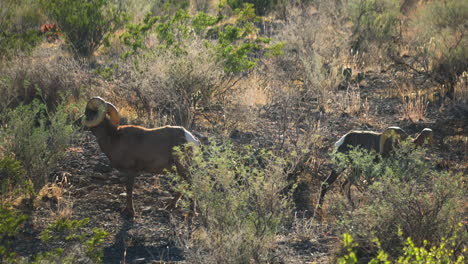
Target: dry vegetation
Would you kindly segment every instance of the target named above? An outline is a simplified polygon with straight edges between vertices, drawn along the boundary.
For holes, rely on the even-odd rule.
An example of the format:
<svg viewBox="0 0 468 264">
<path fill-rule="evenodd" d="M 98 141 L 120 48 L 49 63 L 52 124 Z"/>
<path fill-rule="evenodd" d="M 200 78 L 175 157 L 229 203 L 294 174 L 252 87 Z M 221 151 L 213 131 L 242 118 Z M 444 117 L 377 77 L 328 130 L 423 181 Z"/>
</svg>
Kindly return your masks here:
<svg viewBox="0 0 468 264">
<path fill-rule="evenodd" d="M 157 0 L 65 0 L 0 0 L 0 180 L 0 262 L 5 263 L 287 263 L 366 263 L 374 259 L 375 263 L 463 263 L 466 254 L 468 145 L 468 1 L 448 0 L 296 0 L 292 1 L 238 0 Z M 147 126 L 180 125 L 196 132 L 205 144 L 186 160 L 193 183 L 179 182 L 176 175 L 143 175 L 136 180 L 135 199 L 137 217 L 132 220 L 123 218 L 118 211 L 119 200 L 125 199 L 121 183 L 125 181 L 110 165 L 80 121 L 86 101 L 93 96 L 100 96 L 116 105 L 125 123 Z M 338 187 L 332 188 L 320 215 L 313 215 L 321 183 L 337 163 L 332 146 L 344 134 L 352 129 L 380 131 L 390 126 L 399 126 L 412 135 L 428 126 L 434 130 L 435 144 L 423 150 L 404 145 L 391 159 L 377 163 L 359 153 L 352 158 L 365 180 L 352 189 L 356 209 L 352 209 Z M 169 212 L 162 207 L 176 190 L 186 193 L 179 209 Z M 61 34 L 40 31 L 43 24 L 57 24 Z M 423 249 L 438 255 L 431 261 Z M 191 213 L 191 201 L 198 207 Z"/>
</svg>

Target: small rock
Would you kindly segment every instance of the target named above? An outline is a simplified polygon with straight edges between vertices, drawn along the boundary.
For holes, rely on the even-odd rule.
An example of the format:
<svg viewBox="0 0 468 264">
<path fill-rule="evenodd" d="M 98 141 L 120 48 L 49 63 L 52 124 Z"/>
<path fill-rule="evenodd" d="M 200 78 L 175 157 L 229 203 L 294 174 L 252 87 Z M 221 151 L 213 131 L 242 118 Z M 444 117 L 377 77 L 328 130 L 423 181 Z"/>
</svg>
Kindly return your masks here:
<svg viewBox="0 0 468 264">
<path fill-rule="evenodd" d="M 107 175 L 101 174 L 103 173 L 94 173 L 90 176 L 93 178 L 102 180 L 106 180 L 108 179 Z"/>
<path fill-rule="evenodd" d="M 152 207 L 150 206 L 144 206 L 146 207 L 142 207 L 142 211 L 145 212 L 151 211 Z"/>
<path fill-rule="evenodd" d="M 137 258 L 139 259 L 135 259 L 132 263 L 133 264 L 139 264 L 147 262 L 146 261 L 146 259 L 144 258 Z"/>
<path fill-rule="evenodd" d="M 102 173 L 107 173 L 112 171 L 112 167 L 108 164 L 102 163 L 103 162 L 98 162 L 94 167 L 94 171 Z"/>
</svg>

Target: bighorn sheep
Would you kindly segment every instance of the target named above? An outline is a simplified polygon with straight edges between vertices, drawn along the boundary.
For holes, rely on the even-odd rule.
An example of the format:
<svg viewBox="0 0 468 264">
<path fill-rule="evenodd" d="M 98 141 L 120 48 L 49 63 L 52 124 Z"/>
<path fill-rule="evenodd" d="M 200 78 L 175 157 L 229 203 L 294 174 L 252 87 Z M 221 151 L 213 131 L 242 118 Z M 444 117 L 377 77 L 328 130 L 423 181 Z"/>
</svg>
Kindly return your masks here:
<svg viewBox="0 0 468 264">
<path fill-rule="evenodd" d="M 106 154 L 114 168 L 127 175 L 126 189 L 127 193 L 126 206 L 122 213 L 133 216 L 134 212 L 132 195 L 134 180 L 139 172 L 162 173 L 166 170 L 170 170 L 175 164 L 177 171 L 182 177 L 187 180 L 186 173 L 173 154 L 173 148 L 188 143 L 192 143 L 197 146 L 201 143 L 188 131 L 184 127 L 170 126 L 150 129 L 132 125 L 119 126 L 119 114 L 115 106 L 99 97 L 94 97 L 87 102 L 85 114 L 82 120 L 83 125 L 89 128 L 96 138 L 101 150 Z"/>
<path fill-rule="evenodd" d="M 357 146 L 368 151 L 374 151 L 384 157 L 388 157 L 400 140 L 404 140 L 408 137 L 405 131 L 398 127 L 390 127 L 381 133 L 370 131 L 350 131 L 339 139 L 335 144 L 335 148 L 337 152 L 346 153 Z M 332 168 L 332 171 L 322 184 L 321 187 L 320 196 L 317 205 L 317 209 L 321 209 L 325 195 L 329 188 L 336 180 L 343 171 L 338 171 Z M 416 138 L 411 141 L 416 145 L 421 146 L 426 143 L 432 144 L 433 140 L 433 129 L 425 128 Z M 347 196 L 352 205 L 349 189 L 348 188 Z M 350 180 L 346 179 L 345 183 L 347 183 L 349 188 L 351 184 Z"/>
</svg>

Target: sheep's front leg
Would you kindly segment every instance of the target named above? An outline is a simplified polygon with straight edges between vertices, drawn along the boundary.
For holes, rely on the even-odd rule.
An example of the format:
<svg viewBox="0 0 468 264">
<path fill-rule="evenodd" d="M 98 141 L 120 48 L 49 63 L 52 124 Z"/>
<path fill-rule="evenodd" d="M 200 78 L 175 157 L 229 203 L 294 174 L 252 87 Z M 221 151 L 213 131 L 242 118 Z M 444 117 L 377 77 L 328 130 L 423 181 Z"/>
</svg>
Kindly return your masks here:
<svg viewBox="0 0 468 264">
<path fill-rule="evenodd" d="M 125 173 L 127 178 L 126 187 L 126 206 L 123 210 L 122 213 L 128 216 L 133 217 L 135 214 L 133 204 L 133 191 L 134 181 L 137 174 L 132 172 L 128 172 L 126 173 Z"/>
</svg>

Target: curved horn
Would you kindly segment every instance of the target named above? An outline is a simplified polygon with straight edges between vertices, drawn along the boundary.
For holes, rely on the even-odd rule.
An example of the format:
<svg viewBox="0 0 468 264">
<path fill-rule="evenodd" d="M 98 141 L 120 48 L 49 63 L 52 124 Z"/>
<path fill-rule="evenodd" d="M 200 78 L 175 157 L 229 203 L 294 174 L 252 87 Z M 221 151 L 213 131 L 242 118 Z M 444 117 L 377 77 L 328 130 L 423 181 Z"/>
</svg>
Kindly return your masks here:
<svg viewBox="0 0 468 264">
<path fill-rule="evenodd" d="M 98 97 L 92 97 L 87 103 L 85 111 L 85 114 L 82 120 L 82 124 L 85 126 L 90 127 L 94 127 L 98 125 L 104 120 L 106 113 L 106 103 L 102 98 Z"/>
<path fill-rule="evenodd" d="M 106 102 L 107 110 L 108 115 L 109 113 L 110 120 L 113 125 L 117 127 L 118 126 L 120 121 L 120 117 L 118 112 L 116 108 L 113 104 Z"/>
<path fill-rule="evenodd" d="M 429 128 L 424 128 L 420 133 L 412 142 L 418 146 L 421 146 L 425 144 L 426 143 L 430 145 L 434 144 L 433 143 L 433 130 Z"/>
<path fill-rule="evenodd" d="M 381 155 L 385 154 L 389 154 L 388 153 L 384 153 L 385 151 L 385 146 L 388 139 L 392 138 L 401 139 L 405 139 L 407 136 L 406 132 L 404 130 L 399 127 L 389 127 L 380 135 L 379 151 Z"/>
</svg>

